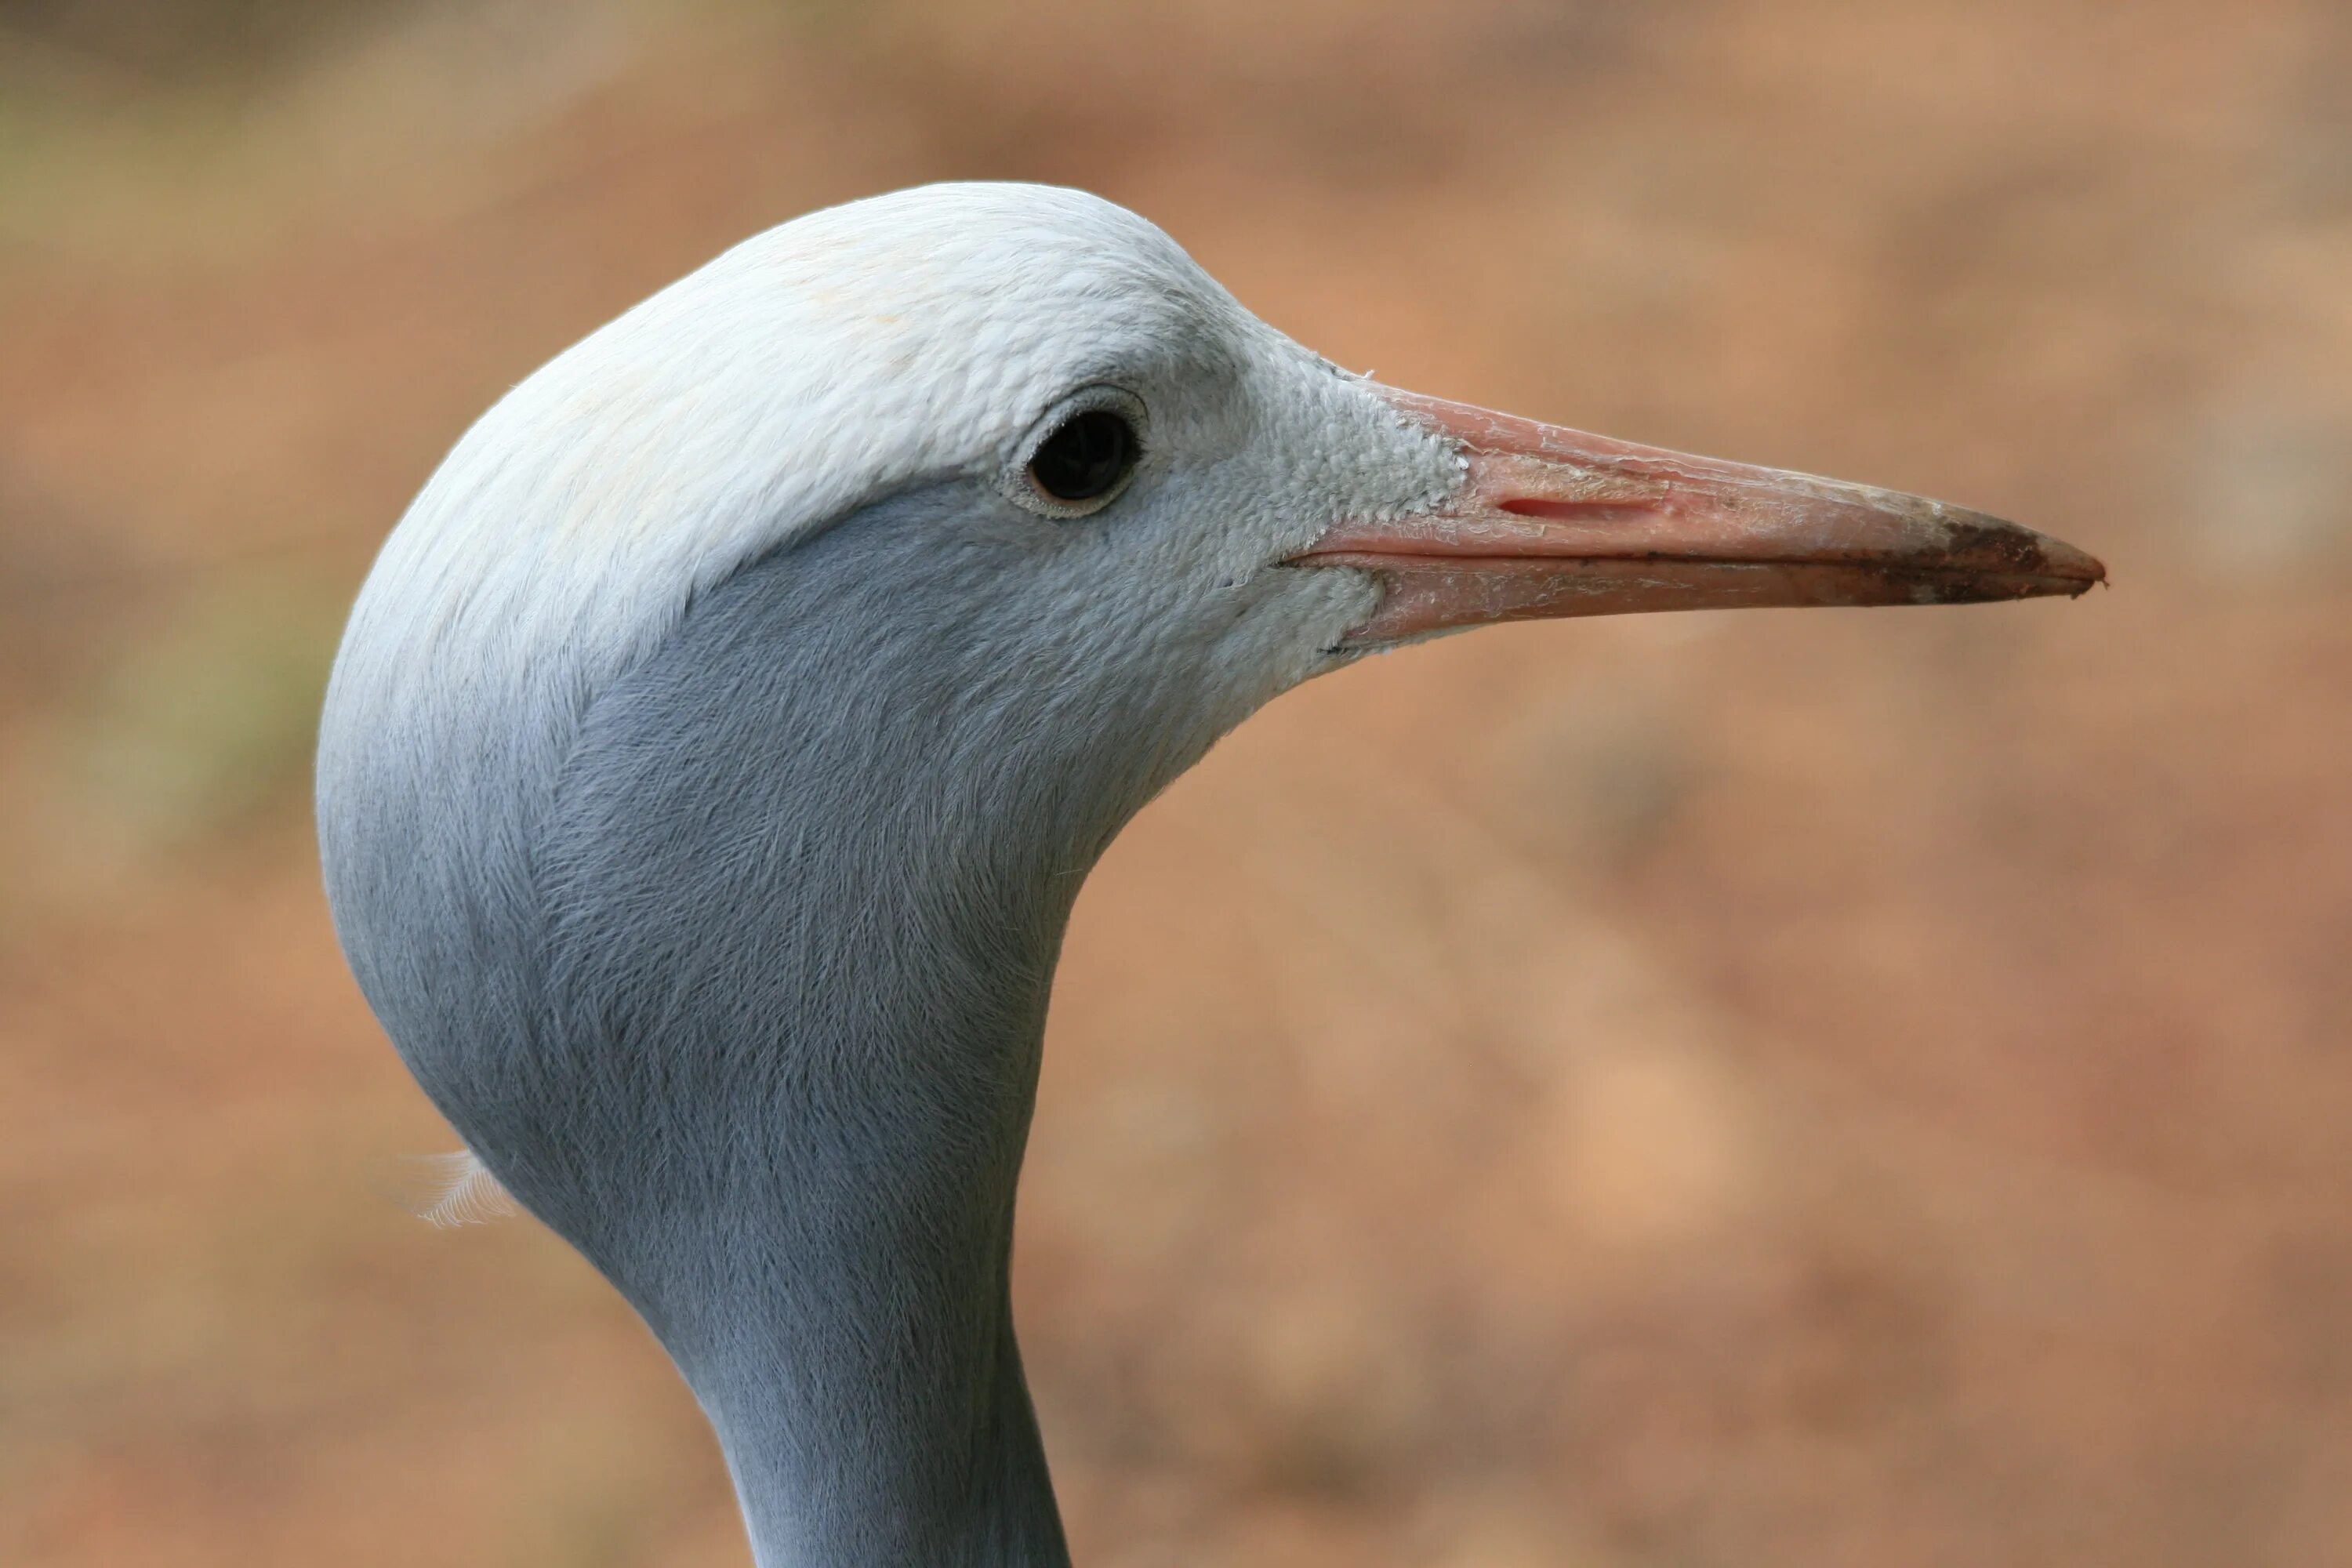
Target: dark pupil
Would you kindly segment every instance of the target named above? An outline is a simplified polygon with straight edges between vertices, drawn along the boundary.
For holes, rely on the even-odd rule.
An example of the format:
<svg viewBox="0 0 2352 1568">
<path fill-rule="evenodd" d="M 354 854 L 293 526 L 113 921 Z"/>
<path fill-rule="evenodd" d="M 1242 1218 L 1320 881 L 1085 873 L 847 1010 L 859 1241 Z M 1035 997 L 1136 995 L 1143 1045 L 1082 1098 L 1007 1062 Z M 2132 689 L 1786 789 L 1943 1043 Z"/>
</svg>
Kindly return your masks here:
<svg viewBox="0 0 2352 1568">
<path fill-rule="evenodd" d="M 1123 479 L 1135 461 L 1135 439 L 1128 422 L 1116 414 L 1103 409 L 1078 413 L 1054 431 L 1036 450 L 1028 468 L 1038 487 L 1055 500 L 1083 501 L 1105 494 Z"/>
</svg>

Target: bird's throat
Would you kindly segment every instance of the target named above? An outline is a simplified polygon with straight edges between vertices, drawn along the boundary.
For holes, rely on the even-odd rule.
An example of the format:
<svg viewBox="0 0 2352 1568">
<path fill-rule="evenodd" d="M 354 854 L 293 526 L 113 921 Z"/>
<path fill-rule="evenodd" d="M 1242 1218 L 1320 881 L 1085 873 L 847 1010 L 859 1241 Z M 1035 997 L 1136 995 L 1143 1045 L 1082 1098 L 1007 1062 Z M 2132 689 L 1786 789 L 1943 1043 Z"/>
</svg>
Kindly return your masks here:
<svg viewBox="0 0 2352 1568">
<path fill-rule="evenodd" d="M 721 1443 L 760 1568 L 873 1568 L 917 1563 L 955 1568 L 1056 1568 L 1069 1561 L 1000 1278 L 986 1319 L 948 1322 L 904 1310 L 908 1296 L 874 1298 L 831 1311 L 801 1299 L 733 1324 L 726 1345 L 680 1359 Z"/>
<path fill-rule="evenodd" d="M 703 1094 L 700 1125 L 672 1139 L 658 1210 L 615 1193 L 603 1219 L 574 1215 L 567 1233 L 642 1311 L 695 1391 L 723 1446 L 761 1568 L 848 1568 L 917 1563 L 950 1568 L 1054 1568 L 1067 1557 L 1014 1336 L 1009 1287 L 1015 1187 L 1035 1079 L 1043 996 L 1033 1016 L 1009 1029 L 1001 1019 L 924 1024 L 912 1017 L 835 1020 L 839 1034 L 709 1043 L 737 1075 L 730 1095 Z M 919 1078 L 862 1066 L 929 1059 L 934 1070 Z M 803 1070 L 780 1076 L 772 1068 L 797 1058 Z M 938 1086 L 961 1076 L 960 1092 L 943 1096 Z"/>
<path fill-rule="evenodd" d="M 861 1002 L 725 1037 L 733 1016 L 681 1013 L 671 1019 L 669 1066 L 694 1060 L 711 1080 L 694 1090 L 695 1125 L 646 1130 L 646 1191 L 664 1194 L 656 1205 L 615 1190 L 599 1215 L 574 1214 L 567 1234 L 635 1303 L 691 1384 L 723 1445 L 761 1568 L 860 1568 L 914 1563 L 948 1568 L 1055 1568 L 1067 1558 L 1014 1336 L 1009 1289 L 1015 1191 L 1034 1099 L 1045 1001 L 1042 978 L 1027 1005 L 1010 1009 L 1002 987 L 950 988 L 933 974 L 929 991 L 885 984 Z M 919 1006 L 877 1002 L 884 996 L 922 997 Z M 709 1030 L 684 1050 L 679 1036 Z"/>
</svg>

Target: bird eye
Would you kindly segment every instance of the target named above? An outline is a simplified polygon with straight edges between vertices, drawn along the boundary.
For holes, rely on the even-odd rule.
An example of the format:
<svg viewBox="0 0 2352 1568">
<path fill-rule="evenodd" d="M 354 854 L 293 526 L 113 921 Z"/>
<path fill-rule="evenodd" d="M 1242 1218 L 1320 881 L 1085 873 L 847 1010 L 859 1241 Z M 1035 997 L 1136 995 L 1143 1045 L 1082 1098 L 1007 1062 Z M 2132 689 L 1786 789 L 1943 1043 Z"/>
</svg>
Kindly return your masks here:
<svg viewBox="0 0 2352 1568">
<path fill-rule="evenodd" d="M 1107 496 L 1123 483 L 1136 466 L 1140 448 L 1133 426 L 1120 414 L 1106 407 L 1078 411 L 1055 428 L 1034 450 L 1025 468 L 1030 481 L 1043 497 L 1066 505 L 1087 502 Z"/>
</svg>

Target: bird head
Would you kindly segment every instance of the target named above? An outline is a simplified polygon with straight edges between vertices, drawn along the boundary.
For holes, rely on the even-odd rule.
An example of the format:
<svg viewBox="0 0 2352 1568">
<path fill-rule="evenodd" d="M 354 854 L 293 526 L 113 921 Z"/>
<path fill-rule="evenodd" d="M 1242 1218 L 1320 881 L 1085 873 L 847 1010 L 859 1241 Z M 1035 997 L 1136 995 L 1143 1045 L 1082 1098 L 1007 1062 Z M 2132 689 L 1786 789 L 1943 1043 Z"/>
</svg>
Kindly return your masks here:
<svg viewBox="0 0 2352 1568">
<path fill-rule="evenodd" d="M 1279 690 L 1376 648 L 1491 621 L 1716 606 L 1937 604 L 2084 592 L 2103 570 L 2079 551 L 2017 526 L 1910 495 L 1657 450 L 1396 391 L 1341 370 L 1256 320 L 1154 226 L 1118 206 L 1076 191 L 1006 184 L 923 186 L 810 215 L 743 243 L 563 353 L 499 403 L 458 444 L 388 542 L 352 619 L 337 685 L 370 693 L 371 721 L 489 724 L 520 734 L 560 734 L 598 692 L 675 634 L 696 603 L 754 563 L 794 553 L 814 561 L 829 535 L 862 557 L 875 637 L 919 636 L 932 653 L 930 683 L 1021 724 L 1049 712 L 1058 745 L 1143 747 L 1164 773 Z"/>
<path fill-rule="evenodd" d="M 2103 570 L 2080 551 L 2011 524 L 1905 494 L 1657 450 L 1397 391 L 1342 370 L 1256 320 L 1150 223 L 1082 192 L 1016 184 L 928 186 L 814 214 L 752 238 L 619 317 L 520 383 L 461 438 L 389 539 L 352 612 L 321 725 L 319 792 L 322 850 L 339 930 L 368 996 L 428 1090 L 507 1174 L 562 1163 L 584 1173 L 581 1125 L 686 1114 L 694 1019 L 772 1020 L 780 1035 L 855 1027 L 845 995 L 936 990 L 951 971 L 979 977 L 940 1009 L 1009 1017 L 1041 1011 L 1060 921 L 1085 869 L 1132 812 L 1267 699 L 1373 649 L 1492 621 L 1717 606 L 1943 604 L 2084 592 Z M 523 1194 L 545 1212 L 579 1191 L 551 1178 Z"/>
</svg>

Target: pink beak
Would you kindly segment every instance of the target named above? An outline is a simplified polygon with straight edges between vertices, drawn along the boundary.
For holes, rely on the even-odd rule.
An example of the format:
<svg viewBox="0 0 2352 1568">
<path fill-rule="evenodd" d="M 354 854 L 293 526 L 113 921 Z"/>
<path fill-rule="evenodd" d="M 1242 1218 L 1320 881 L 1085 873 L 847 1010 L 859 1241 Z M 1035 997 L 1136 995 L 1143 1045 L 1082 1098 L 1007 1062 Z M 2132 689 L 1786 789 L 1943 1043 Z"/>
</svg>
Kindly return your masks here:
<svg viewBox="0 0 2352 1568">
<path fill-rule="evenodd" d="M 2069 544 L 1999 519 L 1900 492 L 1649 447 L 1382 387 L 1399 412 L 1455 443 L 1467 464 L 1463 484 L 1436 509 L 1385 521 L 1341 520 L 1293 563 L 1359 567 L 1381 574 L 1389 592 L 1370 620 L 1349 635 L 1350 646 L 1395 641 L 1445 628 L 1513 620 L 1721 607 L 1946 605 L 2081 594 L 2105 578 L 2102 563 Z"/>
</svg>

